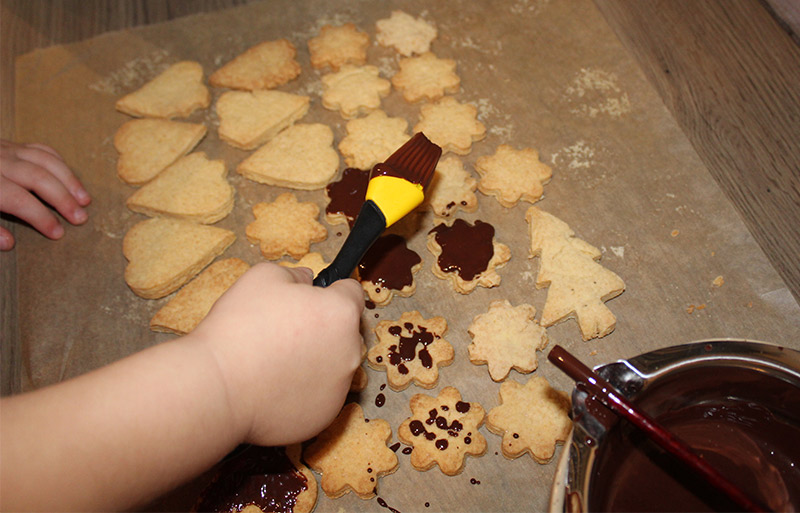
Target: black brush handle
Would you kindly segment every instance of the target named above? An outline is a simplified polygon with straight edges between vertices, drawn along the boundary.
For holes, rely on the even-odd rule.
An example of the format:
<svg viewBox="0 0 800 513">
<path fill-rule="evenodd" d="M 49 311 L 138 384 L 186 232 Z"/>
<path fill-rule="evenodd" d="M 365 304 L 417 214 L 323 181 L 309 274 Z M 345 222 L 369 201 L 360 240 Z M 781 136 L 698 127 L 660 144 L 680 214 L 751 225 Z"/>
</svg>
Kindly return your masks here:
<svg viewBox="0 0 800 513">
<path fill-rule="evenodd" d="M 353 227 L 336 257 L 331 264 L 320 272 L 313 281 L 314 286 L 326 287 L 338 280 L 350 277 L 364 255 L 386 228 L 386 222 L 384 214 L 372 200 L 367 200 L 362 206 Z"/>
</svg>

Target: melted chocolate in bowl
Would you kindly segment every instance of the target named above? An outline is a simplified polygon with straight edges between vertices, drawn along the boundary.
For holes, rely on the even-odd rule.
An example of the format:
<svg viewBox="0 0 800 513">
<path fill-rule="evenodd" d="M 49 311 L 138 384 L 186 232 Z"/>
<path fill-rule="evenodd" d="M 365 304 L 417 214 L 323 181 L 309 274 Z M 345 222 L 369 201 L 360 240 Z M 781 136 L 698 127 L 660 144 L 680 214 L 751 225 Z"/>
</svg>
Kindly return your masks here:
<svg viewBox="0 0 800 513">
<path fill-rule="evenodd" d="M 800 389 L 796 375 L 767 372 L 763 369 L 721 359 L 709 361 L 668 373 L 653 382 L 634 398 L 634 402 L 666 428 L 678 436 L 726 477 L 773 511 L 800 511 Z M 734 511 L 738 508 L 720 492 L 712 489 L 674 458 L 662 450 L 627 422 L 614 420 L 597 450 L 591 473 L 587 509 L 593 511 Z"/>
</svg>

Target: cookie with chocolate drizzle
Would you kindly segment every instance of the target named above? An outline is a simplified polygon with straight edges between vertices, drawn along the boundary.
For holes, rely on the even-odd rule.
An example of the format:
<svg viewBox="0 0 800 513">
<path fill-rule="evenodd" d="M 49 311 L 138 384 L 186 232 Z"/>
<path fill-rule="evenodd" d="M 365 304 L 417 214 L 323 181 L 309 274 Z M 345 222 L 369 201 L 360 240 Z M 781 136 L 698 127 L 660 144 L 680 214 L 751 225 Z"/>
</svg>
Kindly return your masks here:
<svg viewBox="0 0 800 513">
<path fill-rule="evenodd" d="M 457 219 L 450 225 L 441 222 L 428 233 L 427 246 L 436 259 L 431 269 L 438 278 L 451 280 L 455 290 L 462 294 L 468 294 L 478 286 L 489 288 L 500 285 L 501 278 L 496 269 L 506 264 L 511 258 L 510 249 L 505 245 L 494 240 L 495 229 L 491 224 L 478 220 L 473 225 L 461 219 Z"/>
<path fill-rule="evenodd" d="M 450 476 L 459 474 L 464 468 L 466 455 L 481 456 L 486 452 L 487 442 L 479 430 L 484 421 L 485 411 L 480 404 L 463 401 L 460 393 L 455 387 L 444 387 L 437 398 L 422 394 L 416 394 L 410 399 L 411 416 L 404 421 L 398 429 L 398 437 L 403 443 L 413 446 L 410 459 L 411 464 L 416 470 L 425 471 L 437 464 L 443 473 Z"/>
<path fill-rule="evenodd" d="M 393 296 L 408 297 L 416 291 L 416 282 L 413 275 L 421 268 L 422 262 L 421 257 L 414 251 L 407 247 L 406 241 L 402 236 L 395 234 L 389 234 L 379 237 L 363 257 L 356 270 L 359 279 L 370 300 L 378 306 L 385 306 L 389 304 Z"/>
<path fill-rule="evenodd" d="M 425 320 L 419 311 L 404 312 L 399 319 L 382 321 L 374 329 L 378 341 L 369 351 L 367 355 L 368 363 L 373 369 L 386 371 L 388 384 L 395 391 L 405 390 L 412 382 L 421 387 L 428 389 L 436 385 L 439 375 L 438 368 L 453 363 L 454 350 L 451 344 L 442 337 L 447 330 L 447 322 L 442 316 Z"/>
</svg>

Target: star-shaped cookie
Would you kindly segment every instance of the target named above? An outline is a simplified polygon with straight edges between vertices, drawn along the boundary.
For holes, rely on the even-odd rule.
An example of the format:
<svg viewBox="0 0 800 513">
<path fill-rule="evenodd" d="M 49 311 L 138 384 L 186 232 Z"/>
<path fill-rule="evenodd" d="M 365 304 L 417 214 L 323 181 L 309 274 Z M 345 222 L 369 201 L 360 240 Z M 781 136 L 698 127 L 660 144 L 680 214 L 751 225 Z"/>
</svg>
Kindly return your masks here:
<svg viewBox="0 0 800 513">
<path fill-rule="evenodd" d="M 329 65 L 336 72 L 343 64 L 363 65 L 366 61 L 366 51 L 369 44 L 369 36 L 364 32 L 359 31 L 353 23 L 348 23 L 338 26 L 326 25 L 321 28 L 319 35 L 309 40 L 308 44 L 311 64 L 314 68 L 319 69 Z"/>
<path fill-rule="evenodd" d="M 390 425 L 384 419 L 365 419 L 361 406 L 357 403 L 348 403 L 342 410 L 333 423 L 320 434 L 312 444 L 304 450 L 304 459 L 311 468 L 322 475 L 320 486 L 329 497 L 337 498 L 351 490 L 364 500 L 375 496 L 379 478 L 394 472 L 398 466 L 398 457 L 386 444 L 391 439 L 392 431 Z"/>
<path fill-rule="evenodd" d="M 380 77 L 380 70 L 375 66 L 370 65 L 362 66 L 345 65 L 337 72 L 327 74 L 322 77 L 323 90 L 322 97 L 322 103 L 325 108 L 332 110 L 338 110 L 344 118 L 349 119 L 365 114 L 380 107 L 381 99 L 389 94 L 391 87 L 391 82 Z"/>
<path fill-rule="evenodd" d="M 458 157 L 451 155 L 442 160 L 437 164 L 435 172 L 428 189 L 423 205 L 429 207 L 437 217 L 448 218 L 460 210 L 467 212 L 474 212 L 478 207 L 478 201 L 475 192 L 477 185 L 477 180 L 466 171 L 462 162 Z"/>
<path fill-rule="evenodd" d="M 443 317 L 423 318 L 419 311 L 404 312 L 399 319 L 382 321 L 374 329 L 377 338 L 376 345 L 369 350 L 367 357 L 370 366 L 377 370 L 385 370 L 389 386 L 396 391 L 404 390 L 412 381 L 423 388 L 432 388 L 437 384 L 439 373 L 437 368 L 451 364 L 454 357 L 454 350 L 451 344 L 443 338 L 447 330 L 447 323 Z"/>
<path fill-rule="evenodd" d="M 486 440 L 479 430 L 484 421 L 485 412 L 480 404 L 463 401 L 460 393 L 455 387 L 444 387 L 437 398 L 422 394 L 415 394 L 410 401 L 412 415 L 403 422 L 398 430 L 398 436 L 403 443 L 413 446 L 410 460 L 412 467 L 423 472 L 437 464 L 443 473 L 450 476 L 458 474 L 464 469 L 466 455 L 479 456 L 485 453 L 487 445 Z"/>
<path fill-rule="evenodd" d="M 309 252 L 311 243 L 320 242 L 327 238 L 327 229 L 317 221 L 320 211 L 316 204 L 308 202 L 298 202 L 294 194 L 287 192 L 281 194 L 272 203 L 259 203 L 253 206 L 255 220 L 246 226 L 246 237 L 252 244 L 259 244 L 262 255 L 268 259 L 275 260 L 286 254 L 297 260 L 301 258 Z"/>
<path fill-rule="evenodd" d="M 433 142 L 441 147 L 444 152 L 449 151 L 462 155 L 468 154 L 471 150 L 473 142 L 483 139 L 486 134 L 486 127 L 477 120 L 477 108 L 471 104 L 458 102 L 455 98 L 447 96 L 434 103 L 423 105 L 420 110 L 420 120 L 414 128 L 413 132 L 422 132 Z"/>
<path fill-rule="evenodd" d="M 499 203 L 505 207 L 511 208 L 520 200 L 535 202 L 541 198 L 543 193 L 543 185 L 550 181 L 552 174 L 551 168 L 539 160 L 538 152 L 530 147 L 519 150 L 503 143 L 497 149 L 494 155 L 477 158 L 475 168 L 481 177 L 477 188 L 484 194 L 495 196 Z"/>
<path fill-rule="evenodd" d="M 422 100 L 432 101 L 440 98 L 447 94 L 458 92 L 460 85 L 460 78 L 456 73 L 456 61 L 449 59 L 441 59 L 429 51 L 420 56 L 401 59 L 398 64 L 399 70 L 392 78 L 392 84 L 401 92 L 406 101 L 412 103 Z"/>
<path fill-rule="evenodd" d="M 470 361 L 475 364 L 488 364 L 489 374 L 494 381 L 501 381 L 505 379 L 512 368 L 520 372 L 527 373 L 533 372 L 538 366 L 536 351 L 544 349 L 548 342 L 546 330 L 534 320 L 535 308 L 527 304 L 512 306 L 508 300 L 495 300 L 490 303 L 488 311 L 475 317 L 468 330 L 473 339 L 468 348 Z"/>
<path fill-rule="evenodd" d="M 487 418 L 487 428 L 492 432 L 502 436 L 502 454 L 509 459 L 516 458 L 527 452 L 539 463 L 544 464 L 551 460 L 554 454 L 556 444 L 565 441 L 572 427 L 572 422 L 569 417 L 570 399 L 566 393 L 552 388 L 544 377 L 535 376 L 524 385 L 511 381 L 506 381 L 501 385 L 499 394 L 501 404 L 489 411 Z"/>
</svg>

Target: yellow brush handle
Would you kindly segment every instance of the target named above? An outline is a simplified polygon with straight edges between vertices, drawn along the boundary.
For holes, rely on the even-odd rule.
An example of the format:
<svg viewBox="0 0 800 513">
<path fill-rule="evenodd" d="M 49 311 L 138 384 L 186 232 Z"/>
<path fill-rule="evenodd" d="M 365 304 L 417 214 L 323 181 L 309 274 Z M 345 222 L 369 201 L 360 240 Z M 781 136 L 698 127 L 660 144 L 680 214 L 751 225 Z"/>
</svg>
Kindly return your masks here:
<svg viewBox="0 0 800 513">
<path fill-rule="evenodd" d="M 372 178 L 369 182 L 366 195 L 366 200 L 372 200 L 379 208 L 386 218 L 386 227 L 388 227 L 406 215 L 423 201 L 424 197 L 423 189 L 420 184 L 414 184 L 404 179 L 394 176 L 380 175 Z"/>
</svg>

